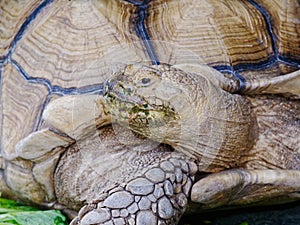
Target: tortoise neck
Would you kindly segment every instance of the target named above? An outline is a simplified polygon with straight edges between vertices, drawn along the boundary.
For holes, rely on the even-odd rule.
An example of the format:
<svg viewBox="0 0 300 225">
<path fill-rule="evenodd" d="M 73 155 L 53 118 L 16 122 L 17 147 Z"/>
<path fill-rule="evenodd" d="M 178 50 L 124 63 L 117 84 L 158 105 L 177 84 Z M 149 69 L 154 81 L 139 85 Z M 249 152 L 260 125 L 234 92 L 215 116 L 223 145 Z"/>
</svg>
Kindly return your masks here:
<svg viewBox="0 0 300 225">
<path fill-rule="evenodd" d="M 172 145 L 176 149 L 198 160 L 199 170 L 211 172 L 222 170 L 226 168 L 232 168 L 237 166 L 240 156 L 242 151 L 249 149 L 253 145 L 254 139 L 253 130 L 254 120 L 251 111 L 250 102 L 245 98 L 239 95 L 233 95 L 218 88 L 213 85 L 208 81 L 203 83 L 200 96 L 196 94 L 193 96 L 193 102 L 186 102 L 187 106 L 182 106 L 183 111 L 179 113 L 180 119 L 178 124 L 171 126 L 171 130 L 166 137 L 165 142 Z M 177 136 L 176 141 L 174 136 Z"/>
</svg>

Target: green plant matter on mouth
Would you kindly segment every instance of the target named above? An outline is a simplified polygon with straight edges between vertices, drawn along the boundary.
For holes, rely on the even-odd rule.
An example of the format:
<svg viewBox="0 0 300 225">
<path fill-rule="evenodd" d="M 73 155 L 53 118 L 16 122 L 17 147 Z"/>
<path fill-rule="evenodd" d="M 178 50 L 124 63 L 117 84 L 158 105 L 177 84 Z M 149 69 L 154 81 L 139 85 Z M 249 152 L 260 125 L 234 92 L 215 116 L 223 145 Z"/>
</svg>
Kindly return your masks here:
<svg viewBox="0 0 300 225">
<path fill-rule="evenodd" d="M 67 220 L 65 216 L 61 212 L 57 210 L 47 210 L 43 211 L 33 207 L 23 205 L 15 201 L 2 198 L 0 198 L 0 225 L 34 225 L 32 224 L 39 225 L 68 225 Z"/>
</svg>

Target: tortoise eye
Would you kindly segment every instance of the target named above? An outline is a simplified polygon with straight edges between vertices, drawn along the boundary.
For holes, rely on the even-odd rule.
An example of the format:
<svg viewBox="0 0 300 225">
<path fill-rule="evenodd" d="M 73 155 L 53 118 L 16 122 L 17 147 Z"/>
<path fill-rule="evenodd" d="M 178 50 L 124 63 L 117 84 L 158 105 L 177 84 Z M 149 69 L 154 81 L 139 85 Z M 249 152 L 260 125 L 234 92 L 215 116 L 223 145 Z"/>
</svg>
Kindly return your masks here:
<svg viewBox="0 0 300 225">
<path fill-rule="evenodd" d="M 142 84 L 146 85 L 150 83 L 151 81 L 151 79 L 149 78 L 142 78 L 141 80 Z"/>
</svg>

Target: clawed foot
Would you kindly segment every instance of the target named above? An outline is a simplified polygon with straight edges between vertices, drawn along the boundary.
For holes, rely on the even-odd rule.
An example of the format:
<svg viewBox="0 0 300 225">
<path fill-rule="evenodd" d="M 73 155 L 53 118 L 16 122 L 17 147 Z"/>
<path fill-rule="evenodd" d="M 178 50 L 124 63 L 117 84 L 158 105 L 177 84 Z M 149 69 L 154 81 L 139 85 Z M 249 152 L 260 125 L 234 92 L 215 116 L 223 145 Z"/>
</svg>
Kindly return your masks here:
<svg viewBox="0 0 300 225">
<path fill-rule="evenodd" d="M 159 224 L 176 224 L 184 212 L 188 203 L 189 194 L 192 186 L 193 178 L 197 168 L 193 163 L 186 162 L 183 158 L 170 157 L 169 159 L 163 161 L 156 167 L 150 169 L 142 176 L 136 178 L 123 185 L 111 190 L 93 203 L 84 206 L 80 211 L 78 216 L 72 221 L 71 225 L 108 224 L 154 225 Z"/>
</svg>

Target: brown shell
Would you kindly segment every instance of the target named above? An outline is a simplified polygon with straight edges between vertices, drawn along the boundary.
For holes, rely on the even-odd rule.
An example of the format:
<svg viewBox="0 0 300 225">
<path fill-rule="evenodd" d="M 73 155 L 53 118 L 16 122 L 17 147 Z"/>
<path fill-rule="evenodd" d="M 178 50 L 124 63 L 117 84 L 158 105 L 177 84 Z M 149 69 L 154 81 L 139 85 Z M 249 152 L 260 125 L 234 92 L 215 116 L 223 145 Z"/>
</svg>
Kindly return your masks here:
<svg viewBox="0 0 300 225">
<path fill-rule="evenodd" d="M 291 0 L 287 2 L 278 0 L 256 1 L 222 1 L 218 0 L 196 1 L 150 1 L 145 12 L 139 7 L 126 1 L 40 1 L 1 1 L 0 37 L 1 95 L 1 144 L 2 155 L 13 159 L 15 144 L 30 133 L 41 127 L 40 116 L 46 104 L 58 95 L 95 92 L 105 78 L 102 70 L 101 57 L 112 51 L 110 58 L 118 57 L 120 61 L 133 61 L 150 60 L 142 37 L 152 39 L 152 48 L 159 61 L 174 64 L 189 62 L 209 64 L 223 71 L 231 71 L 251 74 L 257 76 L 272 76 L 299 68 L 300 56 L 300 12 L 299 1 Z M 147 15 L 143 22 L 142 13 Z M 126 45 L 125 51 L 119 45 Z"/>
<path fill-rule="evenodd" d="M 1 146 L 0 169 L 0 180 L 1 192 L 13 196 L 20 195 L 24 198 L 37 203 L 54 201 L 56 197 L 53 175 L 63 148 L 56 148 L 51 154 L 32 162 L 16 158 L 15 145 L 34 131 L 43 131 L 46 125 L 42 119 L 43 110 L 53 100 L 63 95 L 99 93 L 104 81 L 115 68 L 115 64 L 132 62 L 181 64 L 185 63 L 208 64 L 222 72 L 249 77 L 271 77 L 300 69 L 300 0 L 184 0 L 148 0 L 97 0 L 75 1 L 47 0 L 0 0 L 0 82 L 1 86 L 0 99 L 0 140 Z M 266 168 L 299 169 L 299 153 L 291 154 L 289 149 L 299 149 L 298 133 L 292 129 L 277 130 L 299 121 L 298 114 L 300 108 L 298 102 L 294 104 L 283 98 L 277 99 L 275 110 L 267 99 L 252 97 L 253 109 L 260 118 L 258 125 L 264 130 L 277 125 L 267 133 L 261 133 L 259 141 L 263 142 L 262 149 L 256 146 L 245 156 L 241 155 L 242 167 L 249 169 Z M 68 171 L 75 172 L 67 165 L 60 169 L 72 180 L 73 176 L 68 176 Z M 277 143 L 271 141 L 278 133 L 282 134 Z M 285 110 L 298 115 L 294 117 L 286 117 Z M 80 198 L 85 196 L 80 192 L 68 193 Z M 269 120 L 275 113 L 278 120 L 276 124 Z M 284 156 L 286 160 L 280 161 L 282 152 L 290 154 Z M 57 191 L 62 191 L 61 196 L 65 196 L 63 188 Z M 72 186 L 72 181 L 64 180 Z"/>
<path fill-rule="evenodd" d="M 63 1 L 39 0 L 13 1 L 5 0 L 0 3 L 0 29 L 1 115 L 1 154 L 8 159 L 14 158 L 14 148 L 17 142 L 32 132 L 43 128 L 41 117 L 44 108 L 51 100 L 61 95 L 91 93 L 99 91 L 101 84 L 109 74 L 105 68 L 110 67 L 112 62 L 143 61 L 163 62 L 172 64 L 189 63 L 206 63 L 226 73 L 240 73 L 248 76 L 273 76 L 300 68 L 300 10 L 299 1 L 295 0 L 284 1 L 276 0 L 252 1 L 196 0 L 151 1 L 147 4 L 136 1 Z"/>
</svg>

